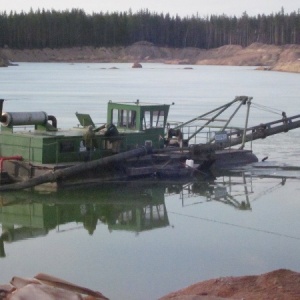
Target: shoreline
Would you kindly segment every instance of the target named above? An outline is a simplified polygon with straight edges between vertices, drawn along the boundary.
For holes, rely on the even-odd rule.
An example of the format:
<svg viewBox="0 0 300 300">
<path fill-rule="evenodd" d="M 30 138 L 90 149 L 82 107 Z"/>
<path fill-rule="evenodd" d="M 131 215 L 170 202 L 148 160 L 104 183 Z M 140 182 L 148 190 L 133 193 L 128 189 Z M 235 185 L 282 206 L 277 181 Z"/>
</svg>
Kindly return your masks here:
<svg viewBox="0 0 300 300">
<path fill-rule="evenodd" d="M 207 50 L 196 48 L 187 48 L 181 49 L 175 48 L 159 47 L 147 42 L 139 42 L 127 47 L 98 48 L 90 47 L 79 47 L 56 49 L 51 49 L 47 48 L 41 49 L 25 49 L 21 50 L 7 48 L 0 48 L 0 65 L 4 66 L 15 65 L 11 62 L 72 62 L 123 63 L 140 63 L 151 62 L 181 65 L 216 65 L 239 66 L 256 66 L 258 70 L 267 70 L 300 73 L 300 45 L 290 45 L 278 46 L 255 43 L 245 48 L 237 45 L 227 45 L 219 48 Z"/>
</svg>

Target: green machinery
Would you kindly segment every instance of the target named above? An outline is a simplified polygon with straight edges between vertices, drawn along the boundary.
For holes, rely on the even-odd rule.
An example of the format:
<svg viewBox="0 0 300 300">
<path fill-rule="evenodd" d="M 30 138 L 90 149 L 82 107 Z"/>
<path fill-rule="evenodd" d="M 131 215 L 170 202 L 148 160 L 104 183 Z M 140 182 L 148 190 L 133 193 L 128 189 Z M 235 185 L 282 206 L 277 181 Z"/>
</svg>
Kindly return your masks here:
<svg viewBox="0 0 300 300">
<path fill-rule="evenodd" d="M 84 154 L 80 152 L 80 146 L 84 132 L 86 131 L 88 126 L 92 126 L 95 133 L 98 147 L 92 154 L 92 159 L 98 159 L 112 154 L 130 150 L 142 146 L 151 146 L 156 149 L 163 146 L 161 139 L 164 135 L 169 109 L 169 105 L 146 104 L 142 104 L 137 101 L 133 103 L 117 103 L 109 102 L 107 109 L 107 118 L 106 123 L 97 128 L 88 114 L 75 113 L 81 125 L 80 126 L 65 130 L 57 129 L 57 123 L 54 116 L 49 116 L 44 112 L 33 112 L 3 113 L 1 119 L 0 152 L 1 157 L 6 157 L 21 156 L 23 161 L 42 164 L 47 164 L 68 163 L 80 161 L 84 160 Z M 2 110 L 3 100 L 1 100 L 1 112 Z"/>
</svg>

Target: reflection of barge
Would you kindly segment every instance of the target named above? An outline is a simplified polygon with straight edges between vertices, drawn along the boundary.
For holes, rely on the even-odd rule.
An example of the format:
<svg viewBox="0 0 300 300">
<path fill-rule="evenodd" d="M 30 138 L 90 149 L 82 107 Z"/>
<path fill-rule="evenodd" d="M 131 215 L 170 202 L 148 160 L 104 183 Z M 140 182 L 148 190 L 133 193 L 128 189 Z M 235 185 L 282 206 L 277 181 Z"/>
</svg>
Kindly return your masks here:
<svg viewBox="0 0 300 300">
<path fill-rule="evenodd" d="M 282 123 L 282 121 L 273 122 L 266 125 L 247 128 L 247 121 L 244 129 L 236 128 L 228 130 L 230 121 L 242 105 L 246 105 L 249 111 L 251 97 L 242 96 L 236 98 L 229 103 L 200 116 L 188 122 L 170 126 L 167 119 L 170 106 L 137 102 L 133 103 L 108 103 L 106 124 L 97 127 L 88 114 L 75 113 L 81 125 L 66 131 L 58 129 L 55 117 L 42 112 L 35 112 L 3 113 L 1 117 L 0 152 L 1 157 L 0 162 L 2 183 L 7 182 L 20 182 L 16 184 L 2 185 L 0 190 L 10 190 L 26 188 L 49 182 L 53 185 L 60 185 L 84 183 L 96 180 L 103 181 L 132 177 L 137 177 L 154 175 L 159 176 L 190 176 L 194 174 L 201 174 L 212 166 L 226 168 L 236 165 L 245 164 L 258 161 L 256 157 L 250 150 L 243 150 L 245 142 L 258 138 L 263 138 L 269 135 L 299 127 L 300 121 Z M 198 138 L 212 122 L 217 123 L 219 115 L 234 104 L 238 104 L 238 108 L 234 112 L 217 131 L 206 133 L 206 142 L 200 142 Z M 88 144 L 92 139 L 91 150 L 82 147 L 83 138 L 89 127 L 90 135 Z M 195 126 L 191 122 L 204 120 L 204 124 Z M 29 130 L 21 130 L 20 126 L 33 127 Z M 231 149 L 232 145 L 241 145 L 240 149 Z M 1 112 L 3 102 L 1 99 Z"/>
<path fill-rule="evenodd" d="M 138 184 L 122 183 L 118 184 L 114 183 L 109 185 L 94 186 L 92 190 L 83 188 L 62 190 L 53 193 L 23 192 L 18 192 L 6 193 L 2 196 L 0 204 L 0 221 L 2 229 L 2 233 L 0 233 L 0 257 L 5 255 L 4 246 L 4 242 L 8 243 L 31 238 L 36 238 L 47 235 L 52 230 L 59 232 L 84 228 L 92 236 L 98 223 L 106 224 L 109 231 L 120 230 L 124 230 L 138 234 L 141 232 L 170 226 L 164 199 L 165 185 L 147 184 Z"/>
<path fill-rule="evenodd" d="M 215 202 L 226 204 L 239 210 L 251 210 L 251 202 L 255 201 L 261 196 L 284 186 L 286 178 L 276 178 L 271 187 L 255 193 L 251 176 L 247 177 L 244 173 L 232 173 L 209 180 L 194 180 L 186 182 L 181 180 L 167 181 L 162 180 L 134 181 L 94 185 L 90 189 L 82 188 L 66 189 L 51 193 L 40 193 L 36 191 L 3 193 L 0 203 L 0 222 L 2 229 L 0 233 L 0 258 L 5 256 L 4 244 L 31 238 L 37 238 L 45 235 L 54 230 L 60 233 L 72 230 L 79 230 L 83 228 L 92 236 L 98 224 L 106 225 L 109 231 L 122 230 L 137 234 L 147 231 L 170 226 L 165 198 L 174 195 L 181 199 L 183 208 L 192 205 Z"/>
</svg>

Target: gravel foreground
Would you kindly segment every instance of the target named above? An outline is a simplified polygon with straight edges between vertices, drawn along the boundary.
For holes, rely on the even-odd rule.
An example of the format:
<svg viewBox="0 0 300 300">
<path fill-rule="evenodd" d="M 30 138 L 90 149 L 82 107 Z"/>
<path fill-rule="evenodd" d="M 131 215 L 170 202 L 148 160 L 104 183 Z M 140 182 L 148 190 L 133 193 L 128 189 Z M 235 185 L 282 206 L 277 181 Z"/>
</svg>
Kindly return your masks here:
<svg viewBox="0 0 300 300">
<path fill-rule="evenodd" d="M 267 300 L 271 299 L 276 300 L 300 300 L 300 273 L 284 269 L 280 269 L 264 274 L 251 276 L 233 277 L 223 277 L 200 282 L 175 292 L 169 294 L 159 299 L 160 300 L 217 300 L 226 299 L 263 300 Z"/>
<path fill-rule="evenodd" d="M 216 279 L 212 279 L 197 283 L 185 288 L 162 297 L 158 300 L 220 300 L 224 299 L 239 300 L 300 300 L 300 273 L 284 269 L 279 269 L 274 271 L 259 275 L 235 277 L 221 277 Z M 31 278 L 13 277 L 10 283 L 0 285 L 0 299 L 7 300 L 17 300 L 48 299 L 50 300 L 63 299 L 67 300 L 76 299 L 90 300 L 95 299 L 109 300 L 109 295 L 104 295 L 99 291 L 92 290 L 43 273 L 38 273 L 35 277 Z"/>
</svg>

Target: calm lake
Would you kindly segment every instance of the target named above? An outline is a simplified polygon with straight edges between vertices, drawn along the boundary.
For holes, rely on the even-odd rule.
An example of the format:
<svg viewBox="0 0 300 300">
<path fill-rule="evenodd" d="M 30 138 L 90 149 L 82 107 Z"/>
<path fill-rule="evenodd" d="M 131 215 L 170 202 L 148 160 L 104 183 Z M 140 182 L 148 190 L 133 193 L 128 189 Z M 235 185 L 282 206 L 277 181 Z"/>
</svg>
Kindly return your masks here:
<svg viewBox="0 0 300 300">
<path fill-rule="evenodd" d="M 101 292 L 110 299 L 152 300 L 199 281 L 224 276 L 237 276 L 263 273 L 282 268 L 300 272 L 300 128 L 253 142 L 252 149 L 259 159 L 268 158 L 265 162 L 243 168 L 208 181 L 160 181 L 155 178 L 133 182 L 117 182 L 84 188 L 75 188 L 51 193 L 25 192 L 2 193 L 0 203 L 0 283 L 8 283 L 13 276 L 32 277 L 38 273 L 46 273 Z M 157 64 L 143 64 L 143 69 L 131 69 L 132 64 L 114 64 L 20 63 L 18 67 L 0 68 L 0 98 L 5 99 L 3 111 L 43 111 L 56 117 L 60 128 L 77 126 L 76 112 L 89 113 L 95 123 L 104 123 L 106 118 L 106 106 L 108 101 L 142 101 L 170 104 L 174 102 L 168 119 L 176 121 L 186 121 L 226 103 L 241 95 L 253 97 L 251 108 L 249 126 L 280 119 L 283 110 L 289 116 L 300 114 L 300 74 L 257 71 L 251 67 L 194 66 L 190 69 L 180 66 Z M 237 126 L 244 126 L 245 113 L 237 118 Z"/>
</svg>

